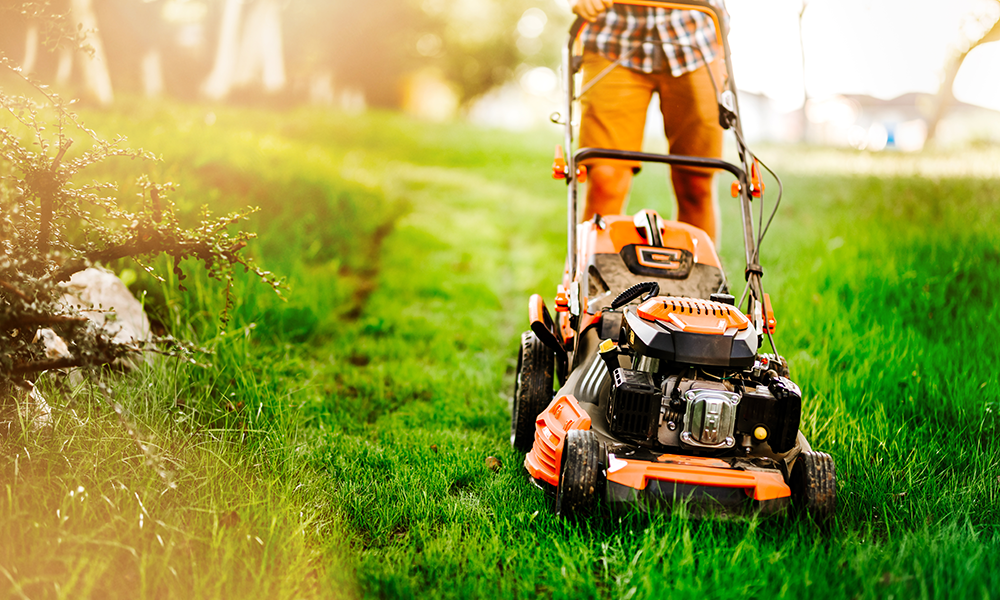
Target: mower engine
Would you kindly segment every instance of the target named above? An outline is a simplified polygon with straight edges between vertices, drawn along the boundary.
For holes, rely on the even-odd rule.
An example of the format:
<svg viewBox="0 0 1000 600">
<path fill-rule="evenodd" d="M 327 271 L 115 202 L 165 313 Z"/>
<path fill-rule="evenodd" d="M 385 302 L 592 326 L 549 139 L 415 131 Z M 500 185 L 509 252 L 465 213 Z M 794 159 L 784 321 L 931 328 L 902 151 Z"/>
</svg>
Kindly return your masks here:
<svg viewBox="0 0 1000 600">
<path fill-rule="evenodd" d="M 689 298 L 655 297 L 636 307 L 626 307 L 617 344 L 607 339 L 601 346 L 601 354 L 611 377 L 611 392 L 606 409 L 609 433 L 640 445 L 656 448 L 681 448 L 698 453 L 720 454 L 740 448 L 746 453 L 761 452 L 766 442 L 772 453 L 781 454 L 794 448 L 801 414 L 801 395 L 797 385 L 788 379 L 778 358 L 768 355 L 756 355 L 757 335 L 746 316 L 729 303 Z"/>
</svg>

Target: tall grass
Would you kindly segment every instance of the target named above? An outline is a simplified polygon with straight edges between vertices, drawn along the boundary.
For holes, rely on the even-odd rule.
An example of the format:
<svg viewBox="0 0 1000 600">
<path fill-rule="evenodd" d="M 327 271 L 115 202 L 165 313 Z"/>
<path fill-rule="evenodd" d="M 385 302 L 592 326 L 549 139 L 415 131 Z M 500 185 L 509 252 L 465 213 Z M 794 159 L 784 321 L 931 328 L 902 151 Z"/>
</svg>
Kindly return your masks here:
<svg viewBox="0 0 1000 600">
<path fill-rule="evenodd" d="M 193 275 L 186 295 L 139 280 L 152 312 L 170 331 L 214 349 L 207 368 L 162 361 L 112 384 L 114 401 L 85 388 L 57 400 L 54 429 L 5 441 L 0 460 L 6 497 L 0 497 L 0 575 L 13 596 L 105 595 L 644 598 L 679 595 L 705 597 L 993 597 L 999 595 L 1000 464 L 997 317 L 990 294 L 999 284 L 997 182 L 976 176 L 943 178 L 853 176 L 838 170 L 807 172 L 797 161 L 823 166 L 812 153 L 776 154 L 787 175 L 783 207 L 764 247 L 765 280 L 778 314 L 778 342 L 807 398 L 802 428 L 816 448 L 832 453 L 839 469 L 839 516 L 828 530 L 797 519 L 691 520 L 680 514 L 601 513 L 583 522 L 556 519 L 546 494 L 530 485 L 507 439 L 515 348 L 529 293 L 553 294 L 564 264 L 563 186 L 546 178 L 555 134 L 514 135 L 459 126 L 430 126 L 379 112 L 359 118 L 312 111 L 276 116 L 249 111 L 217 111 L 209 127 L 203 110 L 135 106 L 128 115 L 93 118 L 168 156 L 158 174 L 181 183 L 178 201 L 223 210 L 249 203 L 262 207 L 254 226 L 262 235 L 253 250 L 264 266 L 286 277 L 284 300 L 241 279 L 232 292 L 237 304 L 227 329 L 216 318 L 225 296 L 216 284 Z M 650 168 L 640 176 L 631 206 L 671 210 L 663 177 Z M 723 257 L 733 276 L 741 270 L 736 207 L 723 199 Z M 862 156 L 877 172 L 900 158 Z M 488 468 L 487 455 L 501 459 L 499 471 Z"/>
</svg>

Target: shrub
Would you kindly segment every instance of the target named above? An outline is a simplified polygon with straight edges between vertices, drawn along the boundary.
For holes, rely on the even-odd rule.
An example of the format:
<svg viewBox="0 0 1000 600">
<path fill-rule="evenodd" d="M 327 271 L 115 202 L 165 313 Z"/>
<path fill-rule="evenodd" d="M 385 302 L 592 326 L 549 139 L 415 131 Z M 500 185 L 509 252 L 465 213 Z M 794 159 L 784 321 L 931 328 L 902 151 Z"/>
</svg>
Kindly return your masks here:
<svg viewBox="0 0 1000 600">
<path fill-rule="evenodd" d="M 277 290 L 278 282 L 241 253 L 253 234 L 241 231 L 232 234 L 228 230 L 257 209 L 251 208 L 217 217 L 204 208 L 196 227 L 182 228 L 168 193 L 176 191 L 172 183 L 156 183 L 143 176 L 139 177 L 140 198 L 128 203 L 116 197 L 117 187 L 113 182 L 84 182 L 85 171 L 95 164 L 114 159 L 157 160 L 152 153 L 127 147 L 122 136 L 107 140 L 85 126 L 62 98 L 25 74 L 0 54 L 0 70 L 9 71 L 27 92 L 9 95 L 0 88 L 0 107 L 9 117 L 0 122 L 0 178 L 0 390 L 12 384 L 28 388 L 38 373 L 47 369 L 104 365 L 140 348 L 113 343 L 109 335 L 93 326 L 81 313 L 60 301 L 65 291 L 62 284 L 76 272 L 94 264 L 130 257 L 155 276 L 151 259 L 160 255 L 170 255 L 178 280 L 185 278 L 179 264 L 186 259 L 199 260 L 209 275 L 227 284 L 227 300 L 222 316 L 224 322 L 229 308 L 228 297 L 234 266 L 251 271 Z M 58 349 L 38 343 L 38 333 L 48 328 L 67 345 Z M 42 15 L 57 25 L 64 22 L 60 15 Z M 53 36 L 65 42 L 68 36 Z"/>
</svg>

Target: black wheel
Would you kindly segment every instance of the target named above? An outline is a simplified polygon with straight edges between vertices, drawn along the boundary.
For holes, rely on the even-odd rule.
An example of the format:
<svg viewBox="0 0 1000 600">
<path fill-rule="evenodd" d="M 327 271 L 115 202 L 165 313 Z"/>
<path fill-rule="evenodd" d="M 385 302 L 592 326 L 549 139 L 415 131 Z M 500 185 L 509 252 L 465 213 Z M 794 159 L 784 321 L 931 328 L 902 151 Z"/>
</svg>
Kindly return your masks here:
<svg viewBox="0 0 1000 600">
<path fill-rule="evenodd" d="M 799 510 L 806 511 L 818 522 L 823 523 L 834 516 L 836 508 L 836 484 L 835 465 L 833 459 L 826 453 L 811 451 L 803 451 L 796 460 L 792 470 L 790 484 L 793 499 Z"/>
<path fill-rule="evenodd" d="M 511 444 L 519 451 L 526 452 L 530 450 L 534 442 L 535 420 L 539 413 L 547 407 L 553 396 L 553 388 L 554 352 L 543 344 L 533 332 L 527 331 L 522 334 L 516 373 L 516 381 L 512 411 L 511 434 Z"/>
<path fill-rule="evenodd" d="M 602 477 L 601 472 L 601 446 L 594 432 L 589 430 L 570 430 L 566 436 L 561 458 L 560 471 L 555 502 L 555 511 L 557 515 L 568 516 L 586 514 L 592 509 L 597 498 Z"/>
</svg>

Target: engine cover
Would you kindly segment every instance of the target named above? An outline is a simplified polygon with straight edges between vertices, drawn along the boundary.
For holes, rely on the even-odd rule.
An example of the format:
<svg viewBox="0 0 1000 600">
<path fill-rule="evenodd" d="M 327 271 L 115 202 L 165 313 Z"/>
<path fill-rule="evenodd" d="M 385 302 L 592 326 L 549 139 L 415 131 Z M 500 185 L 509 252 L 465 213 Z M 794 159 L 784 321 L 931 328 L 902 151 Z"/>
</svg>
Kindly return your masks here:
<svg viewBox="0 0 1000 600">
<path fill-rule="evenodd" d="M 687 364 L 741 368 L 748 368 L 754 365 L 758 342 L 758 333 L 745 315 L 731 305 L 701 299 L 666 297 L 661 296 L 646 301 L 636 309 L 625 309 L 619 341 L 624 339 L 640 355 Z"/>
<path fill-rule="evenodd" d="M 738 393 L 712 389 L 689 389 L 684 395 L 687 406 L 684 417 L 684 426 L 680 436 L 682 442 L 691 446 L 706 448 L 732 448 L 735 444 L 734 432 L 740 398 Z"/>
</svg>

